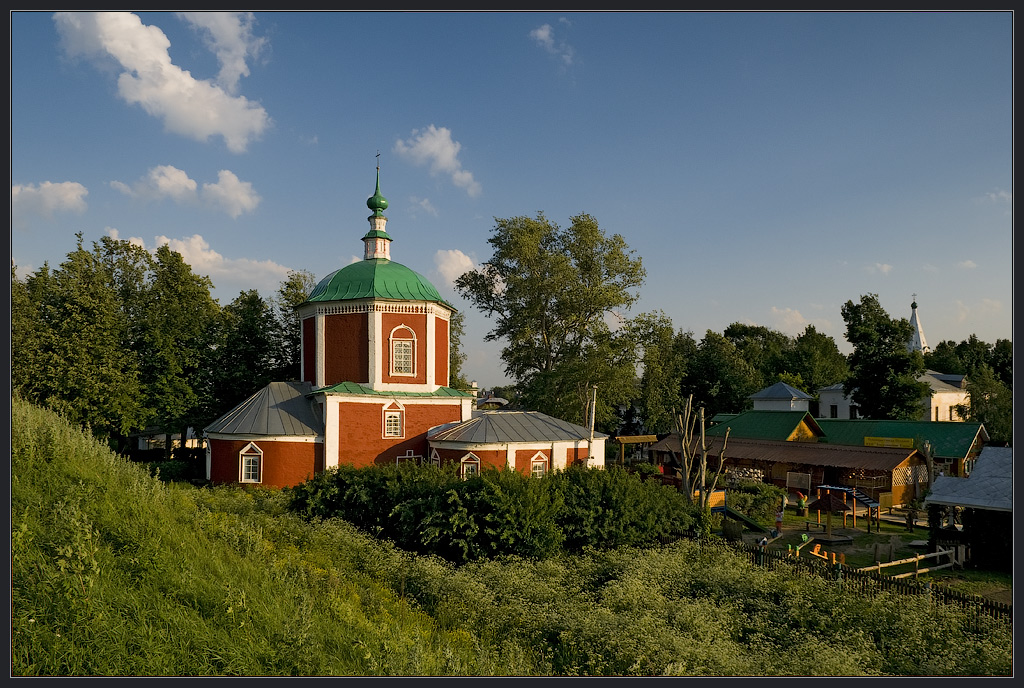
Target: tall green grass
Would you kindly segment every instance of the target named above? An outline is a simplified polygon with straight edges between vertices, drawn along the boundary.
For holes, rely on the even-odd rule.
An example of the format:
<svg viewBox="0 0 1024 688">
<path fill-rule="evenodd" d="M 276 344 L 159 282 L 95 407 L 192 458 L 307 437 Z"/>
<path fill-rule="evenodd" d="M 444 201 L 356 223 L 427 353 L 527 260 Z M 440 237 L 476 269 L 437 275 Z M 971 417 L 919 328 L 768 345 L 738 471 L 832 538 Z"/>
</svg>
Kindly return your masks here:
<svg viewBox="0 0 1024 688">
<path fill-rule="evenodd" d="M 682 541 L 665 547 L 625 547 L 544 558 L 485 558 L 460 566 L 435 557 L 407 553 L 338 519 L 306 521 L 289 513 L 282 491 L 203 488 L 159 482 L 139 466 L 127 463 L 58 417 L 14 399 L 12 411 L 12 675 L 64 676 L 339 675 L 716 675 L 783 676 L 910 675 L 1012 675 L 1012 626 L 993 620 L 990 624 L 923 598 L 889 595 L 867 598 L 847 593 L 835 582 L 753 567 L 727 550 Z"/>
</svg>

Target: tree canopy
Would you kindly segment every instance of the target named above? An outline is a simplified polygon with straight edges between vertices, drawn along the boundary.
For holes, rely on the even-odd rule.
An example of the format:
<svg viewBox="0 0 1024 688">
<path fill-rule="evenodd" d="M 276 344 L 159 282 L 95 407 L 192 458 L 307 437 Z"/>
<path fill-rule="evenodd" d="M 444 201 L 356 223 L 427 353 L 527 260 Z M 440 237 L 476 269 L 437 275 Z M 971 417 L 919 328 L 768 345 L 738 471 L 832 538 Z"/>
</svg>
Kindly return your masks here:
<svg viewBox="0 0 1024 688">
<path fill-rule="evenodd" d="M 535 217 L 498 218 L 489 240 L 494 255 L 479 268 L 465 273 L 456 280 L 457 292 L 496 323 L 485 339 L 505 342 L 500 354 L 507 374 L 516 381 L 524 402 L 535 409 L 573 422 L 584 422 L 591 386 L 599 385 L 599 416 L 612 420 L 614 407 L 632 398 L 633 362 L 623 327 L 613 332 L 606 319 L 622 317 L 616 311 L 632 306 L 645 276 L 640 257 L 635 257 L 620 234 L 606 235 L 592 216 L 585 214 L 570 217 L 571 224 L 563 229 L 540 213 Z"/>
<path fill-rule="evenodd" d="M 859 304 L 848 300 L 840 310 L 847 326 L 846 337 L 854 349 L 850 357 L 850 375 L 844 383 L 844 392 L 857 404 L 860 414 L 870 419 L 919 420 L 923 413 L 922 402 L 930 392 L 929 384 L 917 380 L 925 371 L 923 354 L 908 349 L 907 344 L 914 330 L 908 320 L 891 318 L 881 306 L 876 294 L 861 295 Z"/>
</svg>

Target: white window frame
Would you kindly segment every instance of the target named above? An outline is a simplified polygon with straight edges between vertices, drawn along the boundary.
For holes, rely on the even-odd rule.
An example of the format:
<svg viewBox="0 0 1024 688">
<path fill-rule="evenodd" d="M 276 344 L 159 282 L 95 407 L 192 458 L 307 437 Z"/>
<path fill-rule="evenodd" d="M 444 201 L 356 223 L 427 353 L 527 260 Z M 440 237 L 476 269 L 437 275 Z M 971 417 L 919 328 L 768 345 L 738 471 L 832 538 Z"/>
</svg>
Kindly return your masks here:
<svg viewBox="0 0 1024 688">
<path fill-rule="evenodd" d="M 401 439 L 405 437 L 405 413 L 404 408 L 396 404 L 396 407 L 388 406 L 382 410 L 382 439 Z M 392 421 L 397 418 L 397 433 L 390 430 L 389 421 Z"/>
<path fill-rule="evenodd" d="M 421 465 L 422 459 L 423 457 L 415 453 L 415 451 L 409 448 L 404 455 L 396 456 L 396 465 L 405 462 L 411 462 L 418 466 Z"/>
<path fill-rule="evenodd" d="M 459 471 L 460 477 L 465 480 L 474 475 L 479 475 L 481 464 L 480 460 L 474 453 L 469 453 L 461 458 Z"/>
<path fill-rule="evenodd" d="M 441 463 L 440 457 L 436 449 L 433 449 L 430 454 L 429 463 L 434 466 L 440 467 Z"/>
<path fill-rule="evenodd" d="M 530 477 L 543 477 L 548 471 L 550 467 L 549 458 L 540 451 L 531 458 L 530 471 Z M 539 465 L 541 469 L 539 476 L 536 471 Z"/>
<path fill-rule="evenodd" d="M 417 341 L 415 332 L 408 326 L 403 324 L 394 328 L 389 335 L 390 362 L 389 363 L 390 375 L 396 377 L 416 377 L 417 351 Z M 397 363 L 399 358 L 397 349 L 401 346 L 403 348 L 408 345 L 409 365 L 407 370 L 398 368 Z M 405 333 L 409 336 L 400 336 Z"/>
<path fill-rule="evenodd" d="M 262 483 L 263 471 L 262 472 L 263 451 L 255 443 L 251 442 L 239 452 L 239 482 L 245 484 L 258 484 Z M 246 476 L 246 459 L 256 459 L 256 475 L 255 479 Z"/>
</svg>

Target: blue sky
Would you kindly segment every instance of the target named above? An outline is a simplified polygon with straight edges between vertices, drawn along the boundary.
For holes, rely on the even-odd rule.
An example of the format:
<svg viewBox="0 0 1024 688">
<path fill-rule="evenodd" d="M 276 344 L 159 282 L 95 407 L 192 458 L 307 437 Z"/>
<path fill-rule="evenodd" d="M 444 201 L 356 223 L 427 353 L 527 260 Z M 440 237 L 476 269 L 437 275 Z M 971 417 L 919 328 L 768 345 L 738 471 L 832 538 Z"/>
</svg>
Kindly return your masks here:
<svg viewBox="0 0 1024 688">
<path fill-rule="evenodd" d="M 483 387 L 506 383 L 497 344 L 482 341 L 493 324 L 455 293 L 451 283 L 461 272 L 487 260 L 494 219 L 542 213 L 563 227 L 578 213 L 591 213 L 607 234 L 618 233 L 643 261 L 648 276 L 630 315 L 659 310 L 697 338 L 737 321 L 797 334 L 811 323 L 848 351 L 840 307 L 873 292 L 892 316 L 909 317 L 913 293 L 927 341 L 1012 338 L 1012 13 L 945 13 L 160 13 L 116 14 L 17 12 L 11 14 L 12 259 L 22 273 L 62 262 L 82 231 L 87 246 L 108 234 L 137 241 L 149 249 L 166 242 L 212 282 L 221 305 L 250 288 L 271 296 L 291 268 L 322 277 L 360 256 L 378 152 L 394 259 L 427 276 L 467 317 L 465 371 Z"/>
</svg>

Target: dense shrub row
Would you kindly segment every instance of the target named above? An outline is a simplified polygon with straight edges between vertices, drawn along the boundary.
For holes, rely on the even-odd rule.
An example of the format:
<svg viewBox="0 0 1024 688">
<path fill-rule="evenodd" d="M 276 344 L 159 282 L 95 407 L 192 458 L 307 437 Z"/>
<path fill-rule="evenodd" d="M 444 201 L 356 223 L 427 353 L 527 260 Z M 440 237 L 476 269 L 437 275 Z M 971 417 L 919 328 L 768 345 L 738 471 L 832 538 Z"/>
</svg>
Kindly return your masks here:
<svg viewBox="0 0 1024 688">
<path fill-rule="evenodd" d="M 544 557 L 563 551 L 579 552 L 585 549 L 650 544 L 682 535 L 692 527 L 693 511 L 686 499 L 676 491 L 615 468 L 602 471 L 574 467 L 535 479 L 510 470 L 489 470 L 464 481 L 449 469 L 404 464 L 359 469 L 343 466 L 325 472 L 288 491 L 290 509 L 308 518 L 341 518 L 376 536 L 388 538 L 401 548 L 424 554 L 435 554 L 455 563 L 505 555 Z"/>
</svg>

